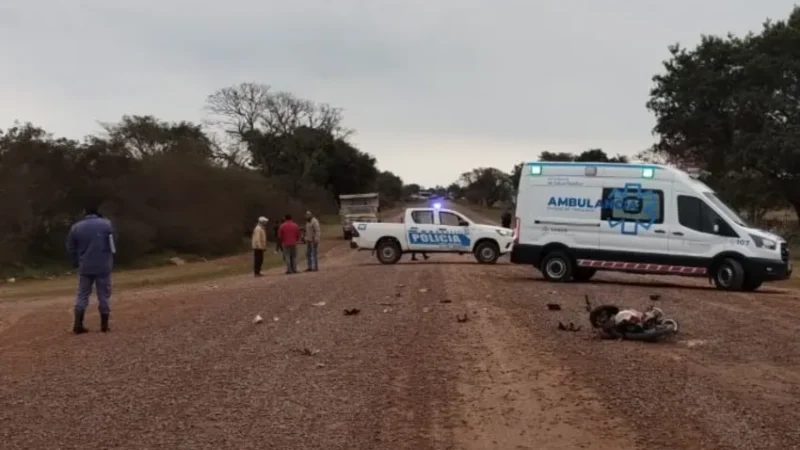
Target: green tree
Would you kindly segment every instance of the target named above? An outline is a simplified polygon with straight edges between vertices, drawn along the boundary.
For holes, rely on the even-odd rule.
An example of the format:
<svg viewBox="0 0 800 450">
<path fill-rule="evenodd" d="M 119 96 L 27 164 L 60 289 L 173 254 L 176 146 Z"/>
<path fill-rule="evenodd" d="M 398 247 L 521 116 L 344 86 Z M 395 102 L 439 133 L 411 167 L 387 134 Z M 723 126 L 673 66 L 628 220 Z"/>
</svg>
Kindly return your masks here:
<svg viewBox="0 0 800 450">
<path fill-rule="evenodd" d="M 462 192 L 462 188 L 459 184 L 455 183 L 451 183 L 446 189 L 447 195 L 451 197 L 452 198 L 457 199 L 461 198 L 463 194 Z"/>
<path fill-rule="evenodd" d="M 403 188 L 403 197 L 407 199 L 414 195 L 418 194 L 421 190 L 421 186 L 419 184 L 413 183 L 412 184 L 404 185 Z"/>
<path fill-rule="evenodd" d="M 578 154 L 574 154 L 566 152 L 561 152 L 557 153 L 544 151 L 540 154 L 539 159 L 541 161 L 556 162 L 619 162 L 624 163 L 628 162 L 627 156 L 619 155 L 610 158 L 602 149 L 590 149 Z"/>
<path fill-rule="evenodd" d="M 479 203 L 484 205 L 490 207 L 499 201 L 508 201 L 511 199 L 513 190 L 510 177 L 507 173 L 495 168 L 476 168 L 469 172 L 463 173 L 460 178 L 464 193 L 468 200 L 474 203 Z"/>
<path fill-rule="evenodd" d="M 520 162 L 514 166 L 511 172 L 510 177 L 510 182 L 512 189 L 516 191 L 519 185 L 519 181 L 521 177 L 522 170 L 525 164 L 524 162 Z"/>
<path fill-rule="evenodd" d="M 657 122 L 654 130 L 660 137 L 654 151 L 674 160 L 701 167 L 712 174 L 712 180 L 748 179 L 748 191 L 762 193 L 761 201 L 768 202 L 775 191 L 792 205 L 800 218 L 800 110 L 797 106 L 800 89 L 800 8 L 795 7 L 787 20 L 765 23 L 760 33 L 739 37 L 730 35 L 726 37 L 704 36 L 696 48 L 690 50 L 677 45 L 669 47 L 671 58 L 664 63 L 664 73 L 655 76 L 648 108 L 655 114 Z"/>
<path fill-rule="evenodd" d="M 404 195 L 403 188 L 403 182 L 401 178 L 395 174 L 389 171 L 381 171 L 376 178 L 376 186 L 375 188 L 380 195 L 382 203 L 386 202 L 390 204 L 402 200 Z"/>
</svg>

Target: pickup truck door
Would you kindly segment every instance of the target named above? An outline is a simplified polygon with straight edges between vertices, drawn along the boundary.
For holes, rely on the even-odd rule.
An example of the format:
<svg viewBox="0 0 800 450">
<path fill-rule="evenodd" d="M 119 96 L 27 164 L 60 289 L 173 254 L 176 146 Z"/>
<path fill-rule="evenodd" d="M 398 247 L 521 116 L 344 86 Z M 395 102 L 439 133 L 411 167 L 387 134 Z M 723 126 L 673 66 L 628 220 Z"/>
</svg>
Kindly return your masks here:
<svg viewBox="0 0 800 450">
<path fill-rule="evenodd" d="M 470 222 L 456 212 L 445 210 L 438 211 L 438 226 L 437 231 L 446 235 L 446 242 L 441 244 L 443 248 L 448 250 L 463 251 L 467 252 L 471 251 L 472 241 L 472 237 L 470 234 Z"/>
<path fill-rule="evenodd" d="M 438 250 L 441 246 L 435 236 L 438 231 L 439 226 L 435 222 L 435 215 L 433 209 L 417 209 L 410 211 L 410 217 L 406 224 L 406 231 L 409 250 L 421 252 Z"/>
</svg>

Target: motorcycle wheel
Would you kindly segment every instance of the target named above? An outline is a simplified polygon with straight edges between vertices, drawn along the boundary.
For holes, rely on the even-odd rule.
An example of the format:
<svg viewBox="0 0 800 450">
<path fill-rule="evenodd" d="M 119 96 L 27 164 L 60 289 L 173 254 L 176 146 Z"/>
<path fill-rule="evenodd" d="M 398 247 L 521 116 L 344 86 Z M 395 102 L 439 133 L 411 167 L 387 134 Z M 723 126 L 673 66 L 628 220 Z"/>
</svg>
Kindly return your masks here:
<svg viewBox="0 0 800 450">
<path fill-rule="evenodd" d="M 593 309 L 590 313 L 590 322 L 593 328 L 603 328 L 605 323 L 610 320 L 620 311 L 619 307 L 612 305 L 602 305 Z"/>
<path fill-rule="evenodd" d="M 675 320 L 671 319 L 666 319 L 662 321 L 661 325 L 664 326 L 671 327 L 673 333 L 677 333 L 679 329 L 679 325 L 678 324 Z"/>
</svg>

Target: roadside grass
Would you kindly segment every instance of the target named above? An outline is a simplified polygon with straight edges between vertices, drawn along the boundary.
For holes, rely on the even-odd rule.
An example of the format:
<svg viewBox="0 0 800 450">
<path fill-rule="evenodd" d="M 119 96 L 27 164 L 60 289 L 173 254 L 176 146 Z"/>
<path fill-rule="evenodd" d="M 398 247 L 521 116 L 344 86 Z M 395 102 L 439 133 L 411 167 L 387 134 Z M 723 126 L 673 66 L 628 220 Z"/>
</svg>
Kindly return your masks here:
<svg viewBox="0 0 800 450">
<path fill-rule="evenodd" d="M 196 255 L 160 254 L 138 261 L 135 266 L 114 272 L 112 276 L 114 292 L 147 287 L 163 287 L 169 285 L 198 282 L 238 275 L 252 274 L 252 254 L 249 248 L 241 253 L 214 259 L 207 260 Z M 42 276 L 41 272 L 31 271 L 28 279 L 22 278 L 13 283 L 0 284 L 0 302 L 43 297 L 67 295 L 73 294 L 76 288 L 75 274 L 62 269 L 59 276 Z M 322 225 L 323 242 L 343 243 L 338 217 L 334 218 L 326 217 Z M 283 262 L 281 255 L 274 253 L 274 242 L 270 242 L 264 258 L 264 270 L 280 266 Z M 177 256 L 186 263 L 179 265 L 172 264 L 169 259 Z M 302 261 L 302 255 L 298 253 L 298 259 Z M 53 265 L 50 269 L 64 266 Z"/>
</svg>

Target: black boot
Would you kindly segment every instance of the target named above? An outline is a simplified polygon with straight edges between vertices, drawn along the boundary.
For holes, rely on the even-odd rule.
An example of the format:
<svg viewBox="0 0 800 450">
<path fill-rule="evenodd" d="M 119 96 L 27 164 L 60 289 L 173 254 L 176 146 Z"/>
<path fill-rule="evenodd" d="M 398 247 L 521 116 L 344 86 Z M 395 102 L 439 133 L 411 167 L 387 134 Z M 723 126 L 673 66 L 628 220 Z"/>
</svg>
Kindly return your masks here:
<svg viewBox="0 0 800 450">
<path fill-rule="evenodd" d="M 80 334 L 87 333 L 88 329 L 85 328 L 83 324 L 84 317 L 85 311 L 75 311 L 74 315 L 74 319 L 73 334 Z"/>
<path fill-rule="evenodd" d="M 110 331 L 109 324 L 109 314 L 107 313 L 105 314 L 101 314 L 101 331 L 104 332 L 108 332 Z"/>
</svg>

